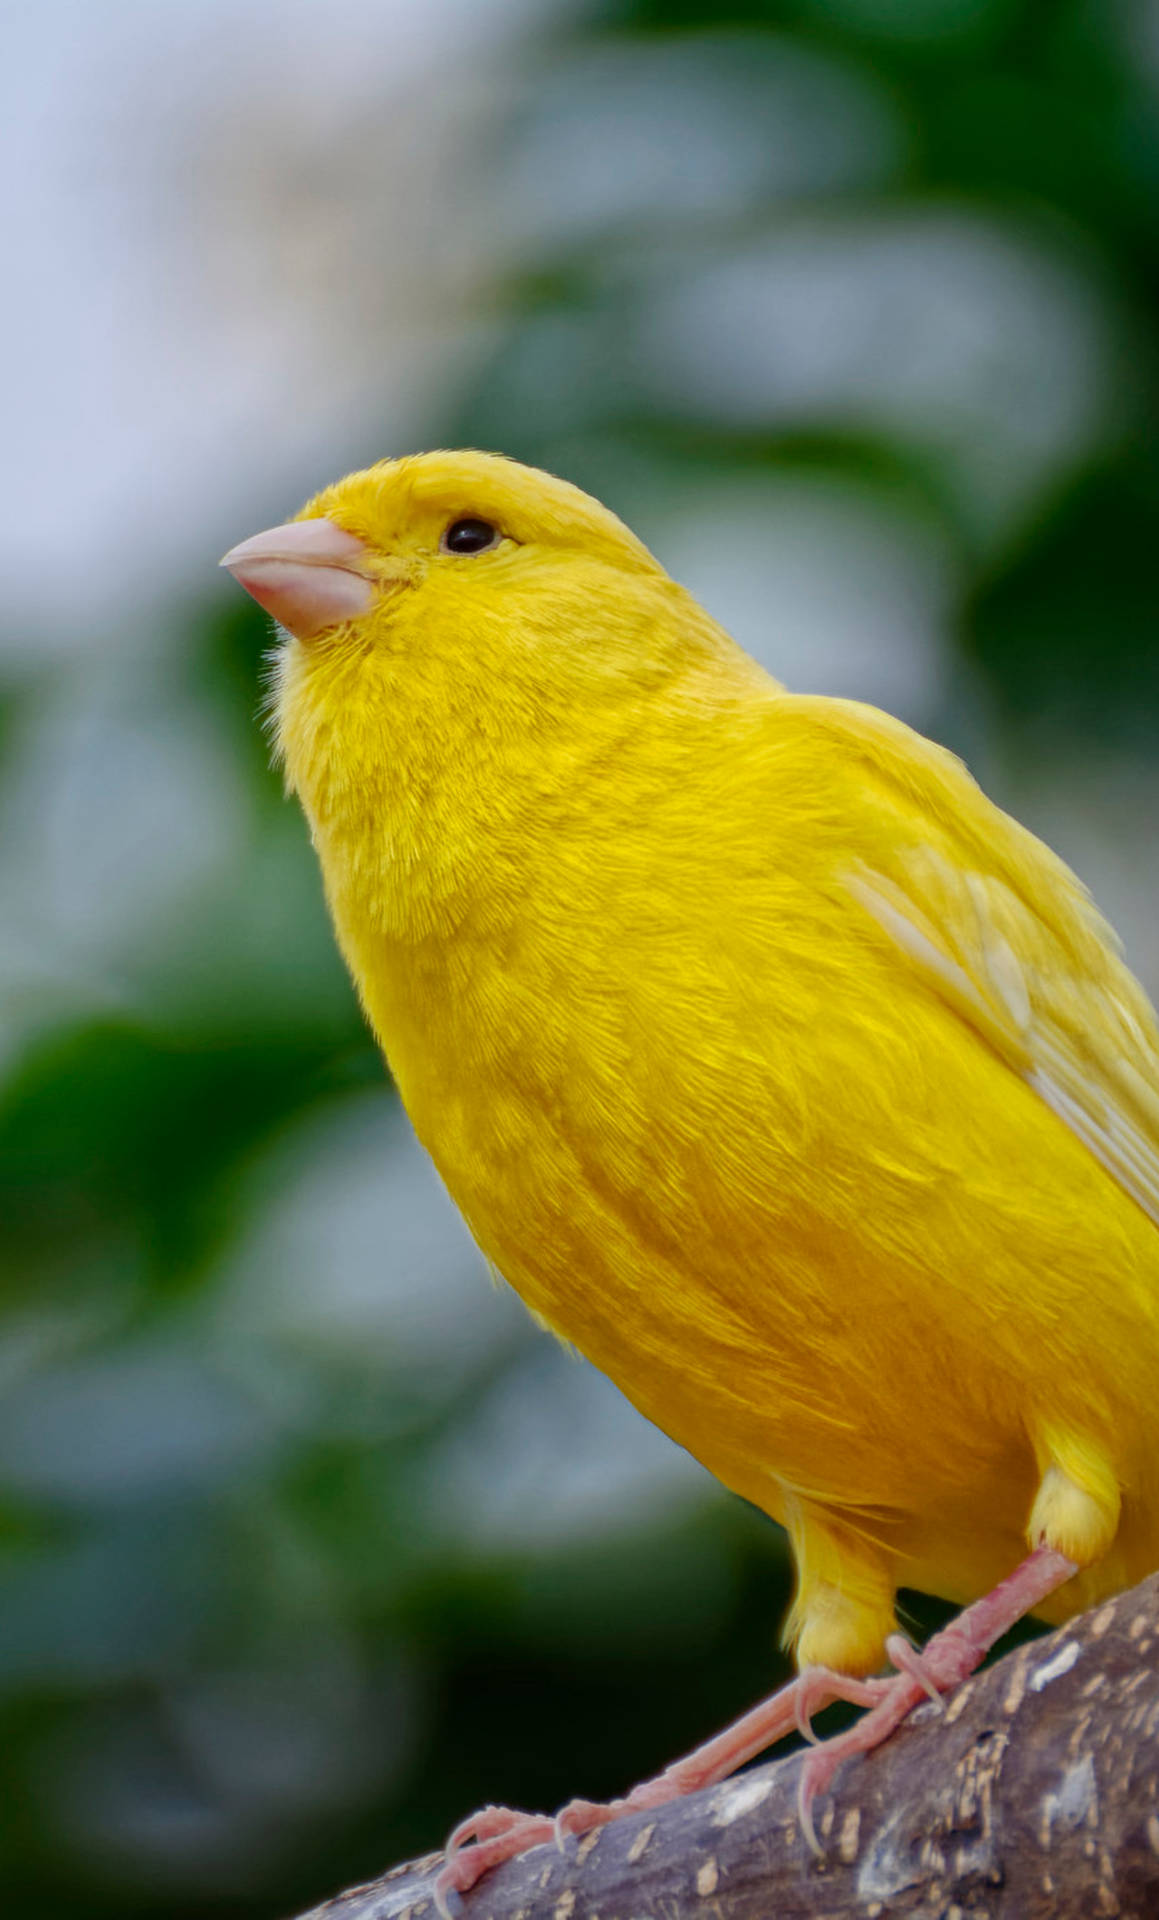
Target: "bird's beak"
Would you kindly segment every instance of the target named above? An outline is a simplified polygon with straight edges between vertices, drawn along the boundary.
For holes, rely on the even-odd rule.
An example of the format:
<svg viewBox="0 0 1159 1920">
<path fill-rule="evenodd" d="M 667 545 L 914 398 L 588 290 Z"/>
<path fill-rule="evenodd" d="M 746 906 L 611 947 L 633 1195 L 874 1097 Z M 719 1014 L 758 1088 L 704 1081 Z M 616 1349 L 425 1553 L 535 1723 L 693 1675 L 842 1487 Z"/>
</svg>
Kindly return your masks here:
<svg viewBox="0 0 1159 1920">
<path fill-rule="evenodd" d="M 374 583 L 364 570 L 370 554 L 364 542 L 323 517 L 302 520 L 262 532 L 233 547 L 220 562 L 255 600 L 294 636 L 303 641 L 368 612 L 374 598 Z"/>
</svg>

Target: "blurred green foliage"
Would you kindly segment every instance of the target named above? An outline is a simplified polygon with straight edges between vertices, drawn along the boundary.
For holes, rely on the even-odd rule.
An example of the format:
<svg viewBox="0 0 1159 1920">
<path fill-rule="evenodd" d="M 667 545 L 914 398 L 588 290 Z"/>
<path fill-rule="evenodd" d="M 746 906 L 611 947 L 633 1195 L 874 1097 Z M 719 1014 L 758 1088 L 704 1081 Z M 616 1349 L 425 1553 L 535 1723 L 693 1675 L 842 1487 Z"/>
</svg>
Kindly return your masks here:
<svg viewBox="0 0 1159 1920">
<path fill-rule="evenodd" d="M 781 1676 L 774 1640 L 787 1595 L 787 1562 L 772 1527 L 731 1500 L 646 1462 L 630 1486 L 598 1483 L 620 1443 L 611 1401 L 584 1384 L 569 1426 L 571 1367 L 488 1292 L 467 1251 L 407 1211 L 414 1164 L 330 938 L 304 828 L 282 798 L 258 722 L 265 623 L 223 594 L 188 614 L 183 642 L 125 724 L 162 742 L 200 730 L 213 744 L 228 830 L 178 893 L 129 903 L 125 938 L 8 983 L 0 1115 L 0 1868 L 6 1914 L 272 1917 L 437 1841 L 456 1818 L 485 1799 L 536 1805 L 615 1791 L 725 1720 Z M 545 13 L 480 174 L 500 212 L 485 348 L 429 423 L 429 443 L 490 445 L 568 473 L 640 524 L 681 572 L 679 528 L 772 482 L 800 498 L 865 506 L 940 556 L 946 657 L 922 723 L 981 757 L 993 784 L 1018 792 L 1031 765 L 1062 781 L 1096 749 L 1145 794 L 1159 717 L 1159 481 L 1154 450 L 1159 238 L 1159 43 L 1145 8 L 1069 0 L 626 0 L 563 27 Z M 43 873 L 35 768 L 63 668 L 0 689 L 0 828 Z M 557 1502 L 565 1467 L 590 1444 L 595 1483 Z M 373 1212 L 378 1147 L 404 1170 Z M 439 1262 L 479 1295 L 465 1336 L 457 1278 L 433 1285 Z M 343 1185 L 354 1141 L 370 1142 L 358 1185 Z M 779 607 L 755 605 L 775 654 Z M 391 1308 L 376 1320 L 376 1259 Z"/>
</svg>

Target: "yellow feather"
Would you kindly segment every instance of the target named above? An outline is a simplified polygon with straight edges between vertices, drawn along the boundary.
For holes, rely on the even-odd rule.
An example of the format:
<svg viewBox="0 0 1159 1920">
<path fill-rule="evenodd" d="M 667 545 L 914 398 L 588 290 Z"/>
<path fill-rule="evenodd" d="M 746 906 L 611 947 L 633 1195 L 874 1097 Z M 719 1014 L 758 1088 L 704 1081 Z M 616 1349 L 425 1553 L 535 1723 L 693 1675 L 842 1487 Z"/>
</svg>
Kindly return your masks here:
<svg viewBox="0 0 1159 1920">
<path fill-rule="evenodd" d="M 540 1317 L 606 1370 L 645 1413 L 789 1530 L 800 1578 L 790 1629 L 803 1656 L 864 1672 L 879 1664 L 901 1583 L 965 1602 L 993 1586 L 1019 1560 L 1029 1530 L 1085 1567 L 1045 1610 L 1057 1618 L 1159 1565 L 1159 1052 L 1155 1017 L 1077 881 L 1048 850 L 989 803 L 956 760 L 871 708 L 787 693 L 741 652 L 610 513 L 565 483 L 486 454 L 442 453 L 385 463 L 331 487 L 305 508 L 364 540 L 377 597 L 367 615 L 283 650 L 274 704 L 288 778 L 309 818 L 340 943 L 413 1122 L 486 1255 Z M 464 515 L 491 522 L 504 537 L 470 557 L 440 550 L 444 528 Z"/>
</svg>

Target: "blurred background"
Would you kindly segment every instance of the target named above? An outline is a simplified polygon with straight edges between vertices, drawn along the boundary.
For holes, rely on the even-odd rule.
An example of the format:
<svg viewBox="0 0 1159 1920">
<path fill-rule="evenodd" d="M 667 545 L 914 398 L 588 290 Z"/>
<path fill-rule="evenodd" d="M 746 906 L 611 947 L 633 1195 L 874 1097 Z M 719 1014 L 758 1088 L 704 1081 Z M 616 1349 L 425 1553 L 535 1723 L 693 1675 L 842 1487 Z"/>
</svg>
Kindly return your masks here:
<svg viewBox="0 0 1159 1920">
<path fill-rule="evenodd" d="M 1159 460 L 1155 432 L 1159 265 L 1159 7 L 1146 0 L 347 0 L 339 12 L 318 0 L 49 0 L 4 12 L 0 84 L 7 210 L 0 668 L 0 1872 L 5 1914 L 274 1920 L 439 1839 L 474 1804 L 617 1792 L 772 1686 L 788 1575 L 779 1538 L 496 1293 L 400 1113 L 334 952 L 301 819 L 279 792 L 256 716 L 267 624 L 214 564 L 227 544 L 285 517 L 322 482 L 382 454 L 467 442 L 547 465 L 607 499 L 728 626 L 791 686 L 872 698 L 964 753 L 986 785 L 1073 861 L 1120 927 L 1137 970 L 1159 989 Z"/>
</svg>

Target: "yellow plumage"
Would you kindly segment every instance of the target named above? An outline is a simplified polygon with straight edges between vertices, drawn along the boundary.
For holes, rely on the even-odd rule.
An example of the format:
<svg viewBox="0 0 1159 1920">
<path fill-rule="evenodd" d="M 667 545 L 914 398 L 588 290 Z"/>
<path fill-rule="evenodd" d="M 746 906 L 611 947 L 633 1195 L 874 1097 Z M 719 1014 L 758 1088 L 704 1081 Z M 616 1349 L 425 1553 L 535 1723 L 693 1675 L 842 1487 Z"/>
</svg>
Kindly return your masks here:
<svg viewBox="0 0 1159 1920">
<path fill-rule="evenodd" d="M 540 1317 L 610 1374 L 643 1412 L 789 1530 L 799 1577 L 790 1630 L 800 1658 L 863 1673 L 880 1665 L 899 1584 L 966 1602 L 994 1585 L 1040 1537 L 1085 1569 L 1042 1610 L 1055 1619 L 1159 1566 L 1159 1043 L 1152 1011 L 1078 882 L 1048 850 L 986 800 L 957 760 L 872 708 L 786 692 L 737 647 L 610 513 L 566 483 L 492 456 L 455 452 L 387 462 L 328 489 L 306 508 L 366 542 L 371 609 L 281 654 L 276 719 L 289 779 L 309 817 L 341 946 L 414 1124 L 487 1256 Z M 473 555 L 440 550 L 445 528 L 464 515 L 496 526 L 499 544 Z"/>
</svg>

